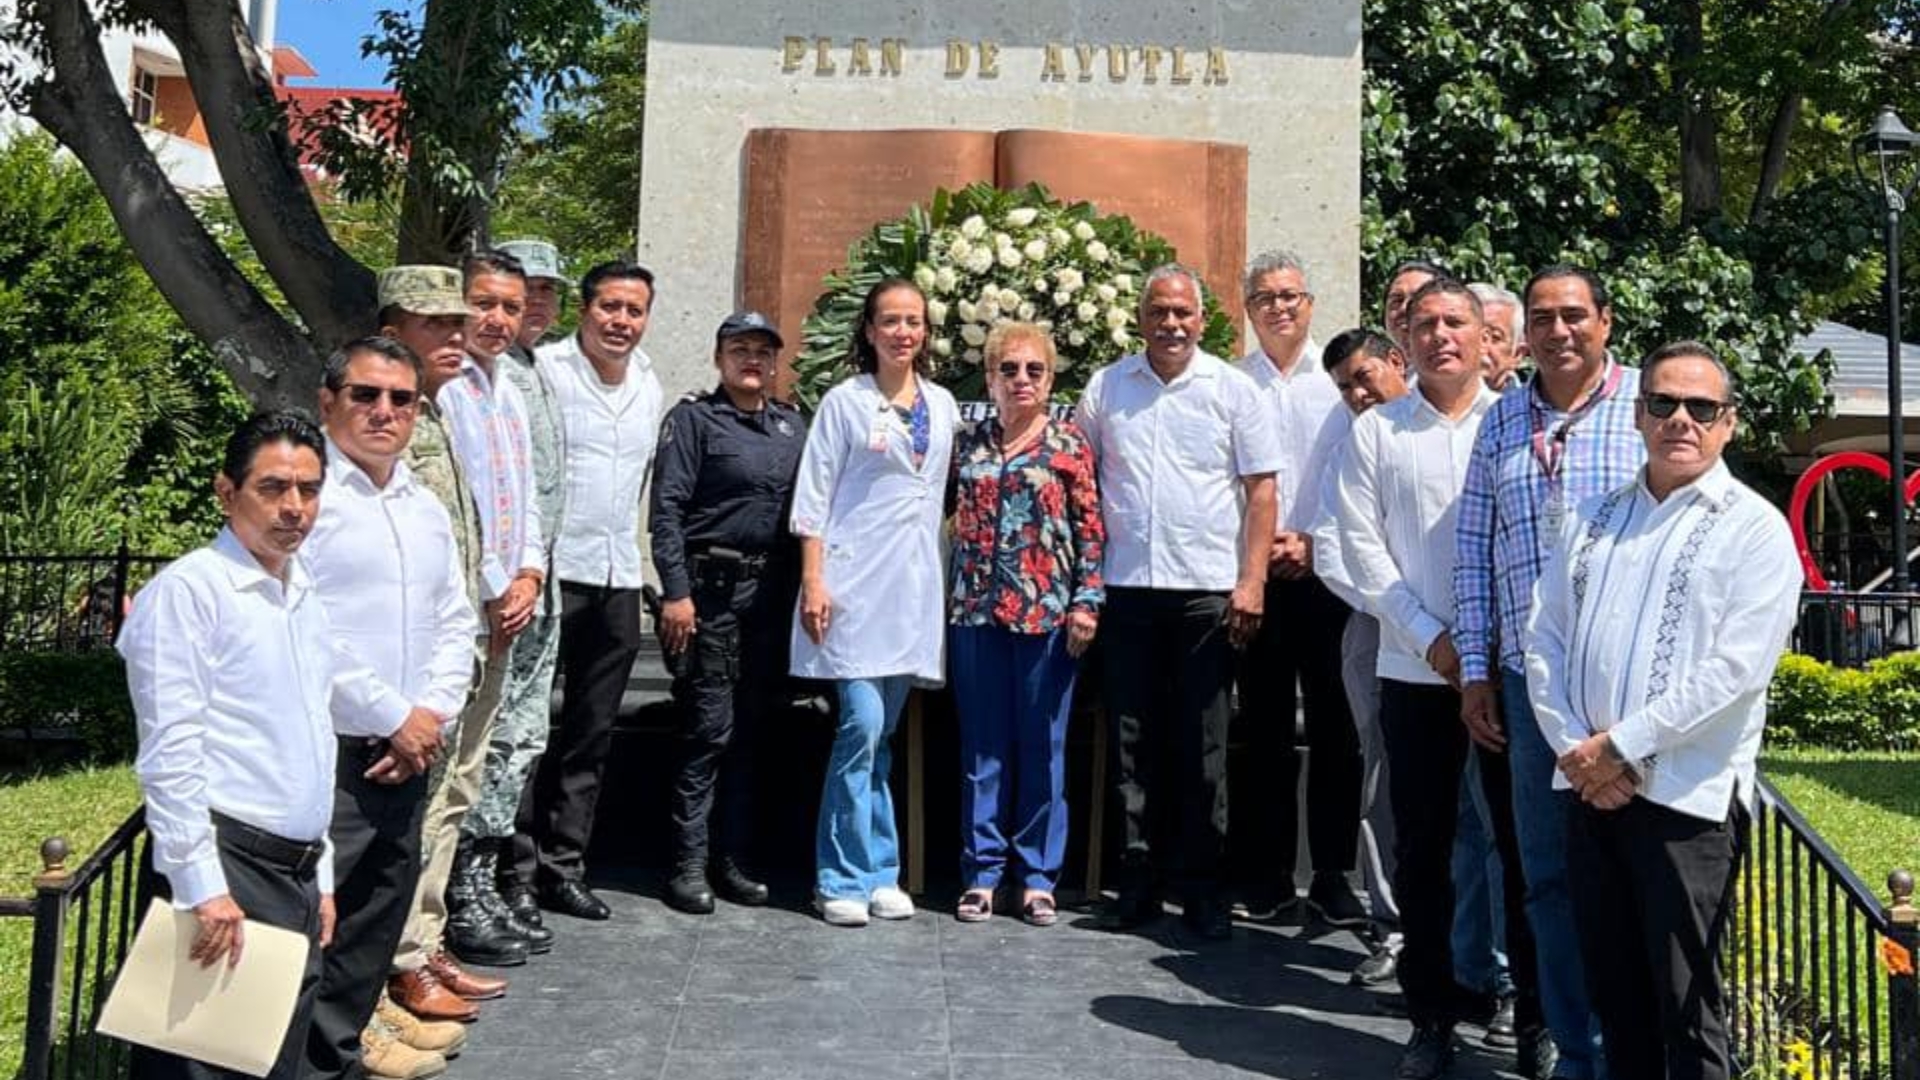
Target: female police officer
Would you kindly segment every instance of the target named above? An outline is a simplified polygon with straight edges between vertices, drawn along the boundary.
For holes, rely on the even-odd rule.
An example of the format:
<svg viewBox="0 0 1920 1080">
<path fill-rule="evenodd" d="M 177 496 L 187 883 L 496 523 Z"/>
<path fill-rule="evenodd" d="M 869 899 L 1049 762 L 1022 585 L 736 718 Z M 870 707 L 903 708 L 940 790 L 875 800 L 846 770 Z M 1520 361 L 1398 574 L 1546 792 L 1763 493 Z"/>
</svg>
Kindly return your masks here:
<svg viewBox="0 0 1920 1080">
<path fill-rule="evenodd" d="M 716 332 L 715 360 L 721 385 L 709 394 L 683 399 L 665 417 L 655 460 L 650 521 L 653 556 L 662 578 L 661 640 L 674 676 L 673 693 L 682 710 L 681 755 L 673 799 L 677 869 L 667 889 L 667 903 L 682 911 L 704 915 L 714 909 L 714 893 L 740 904 L 764 904 L 768 890 L 741 869 L 750 815 L 751 742 L 786 669 L 786 638 L 798 583 L 787 512 L 807 430 L 798 410 L 771 397 L 782 337 L 766 317 L 750 310 L 729 316 Z"/>
</svg>

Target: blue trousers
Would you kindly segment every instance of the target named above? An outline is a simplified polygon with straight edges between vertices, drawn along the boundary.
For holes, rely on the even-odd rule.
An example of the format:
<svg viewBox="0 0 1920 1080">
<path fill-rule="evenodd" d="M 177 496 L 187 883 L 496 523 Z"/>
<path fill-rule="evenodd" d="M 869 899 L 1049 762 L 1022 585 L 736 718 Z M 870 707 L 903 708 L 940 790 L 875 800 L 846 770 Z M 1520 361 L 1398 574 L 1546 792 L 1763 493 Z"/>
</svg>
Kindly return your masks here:
<svg viewBox="0 0 1920 1080">
<path fill-rule="evenodd" d="M 889 783 L 891 763 L 890 742 L 911 685 L 908 675 L 844 680 L 837 683 L 840 706 L 839 726 L 828 765 L 816 835 L 816 890 L 823 898 L 867 901 L 877 888 L 897 886 L 900 867 L 898 838 Z"/>
<path fill-rule="evenodd" d="M 949 631 L 949 664 L 958 708 L 961 767 L 961 877 L 966 888 L 995 889 L 1004 875 L 1011 846 L 1025 888 L 1053 892 L 1063 864 L 1068 823 L 1065 790 L 1064 745 L 1078 664 L 1067 652 L 1065 631 L 1022 635 L 1000 627 L 954 626 Z"/>
<path fill-rule="evenodd" d="M 1573 795 L 1552 789 L 1558 762 L 1534 718 L 1523 673 L 1502 669 L 1501 699 L 1508 739 L 1517 838 L 1525 881 L 1525 909 L 1537 943 L 1541 1004 L 1546 1024 L 1560 1055 L 1557 1075 L 1578 1080 L 1602 1079 L 1608 1074 L 1599 1049 L 1600 1027 L 1590 1003 L 1567 866 L 1567 823 Z"/>
</svg>

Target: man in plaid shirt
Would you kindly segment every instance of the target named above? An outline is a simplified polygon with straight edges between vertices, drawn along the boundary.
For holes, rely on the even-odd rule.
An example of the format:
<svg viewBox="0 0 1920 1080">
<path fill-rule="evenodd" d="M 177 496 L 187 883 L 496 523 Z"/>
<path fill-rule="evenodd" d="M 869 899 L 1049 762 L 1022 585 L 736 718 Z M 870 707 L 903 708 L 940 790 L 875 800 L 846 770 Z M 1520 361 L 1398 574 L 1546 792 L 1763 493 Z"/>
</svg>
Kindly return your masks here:
<svg viewBox="0 0 1920 1080">
<path fill-rule="evenodd" d="M 1525 909 L 1537 942 L 1542 1012 L 1560 1055 L 1553 1076 L 1587 1080 L 1604 1075 L 1596 1023 L 1589 1007 L 1567 881 L 1565 851 L 1566 793 L 1552 790 L 1556 762 L 1532 715 L 1526 684 L 1523 637 L 1536 580 L 1566 516 L 1580 501 L 1629 483 L 1645 460 L 1644 443 L 1634 426 L 1640 374 L 1617 363 L 1607 349 L 1613 313 L 1605 285 L 1587 269 L 1562 264 L 1537 271 L 1524 289 L 1525 336 L 1538 373 L 1529 388 L 1504 396 L 1482 424 L 1468 468 L 1456 533 L 1454 640 L 1462 662 L 1462 719 L 1478 744 L 1505 753 L 1512 775 L 1513 809 L 1525 881 Z"/>
</svg>

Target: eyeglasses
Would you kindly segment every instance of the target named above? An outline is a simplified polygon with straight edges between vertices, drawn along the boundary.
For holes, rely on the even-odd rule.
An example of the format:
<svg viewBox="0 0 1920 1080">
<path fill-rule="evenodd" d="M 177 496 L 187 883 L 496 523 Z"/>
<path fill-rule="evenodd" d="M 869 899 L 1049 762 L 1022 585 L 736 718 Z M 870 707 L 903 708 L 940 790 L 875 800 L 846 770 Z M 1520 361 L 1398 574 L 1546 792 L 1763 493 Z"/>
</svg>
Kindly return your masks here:
<svg viewBox="0 0 1920 1080">
<path fill-rule="evenodd" d="M 1311 293 L 1294 290 L 1281 291 L 1283 292 L 1262 291 L 1251 294 L 1248 298 L 1249 306 L 1256 309 L 1267 308 L 1275 308 L 1286 310 L 1297 308 L 1304 302 L 1314 299 Z"/>
<path fill-rule="evenodd" d="M 998 365 L 998 374 L 1005 379 L 1013 379 L 1024 372 L 1029 381 L 1038 382 L 1045 378 L 1047 372 L 1046 364 L 1039 362 L 1030 362 L 1023 365 L 1017 362 L 1007 361 Z"/>
<path fill-rule="evenodd" d="M 346 384 L 343 388 L 348 398 L 353 404 L 361 406 L 371 406 L 379 402 L 384 395 L 395 409 L 406 409 L 412 407 L 419 398 L 419 391 L 410 389 L 381 387 L 364 384 Z"/>
<path fill-rule="evenodd" d="M 1684 407 L 1688 415 L 1697 425 L 1708 426 L 1717 421 L 1725 412 L 1733 407 L 1733 403 L 1709 398 L 1683 398 L 1661 393 L 1649 393 L 1641 396 L 1640 403 L 1653 418 L 1664 420 L 1673 417 L 1678 409 Z"/>
</svg>

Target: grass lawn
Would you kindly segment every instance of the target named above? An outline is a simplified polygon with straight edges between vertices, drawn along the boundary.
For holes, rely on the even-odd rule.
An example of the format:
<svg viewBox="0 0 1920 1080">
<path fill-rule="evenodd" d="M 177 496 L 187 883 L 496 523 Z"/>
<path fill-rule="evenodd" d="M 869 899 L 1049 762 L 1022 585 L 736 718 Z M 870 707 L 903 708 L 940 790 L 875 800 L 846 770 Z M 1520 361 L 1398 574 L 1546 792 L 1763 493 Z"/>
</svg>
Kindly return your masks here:
<svg viewBox="0 0 1920 1080">
<path fill-rule="evenodd" d="M 1884 903 L 1887 873 L 1898 868 L 1920 873 L 1920 753 L 1854 752 L 1797 750 L 1764 752 L 1760 769 Z"/>
<path fill-rule="evenodd" d="M 130 765 L 96 769 L 77 769 L 37 778 L 0 775 L 0 896 L 19 897 L 32 895 L 32 877 L 41 870 L 39 843 L 50 835 L 62 835 L 70 845 L 69 869 L 76 867 L 133 811 L 140 798 Z M 0 918 L 0 1077 L 12 1077 L 20 1067 L 25 1027 L 27 978 L 30 969 L 32 920 L 28 918 Z"/>
</svg>

